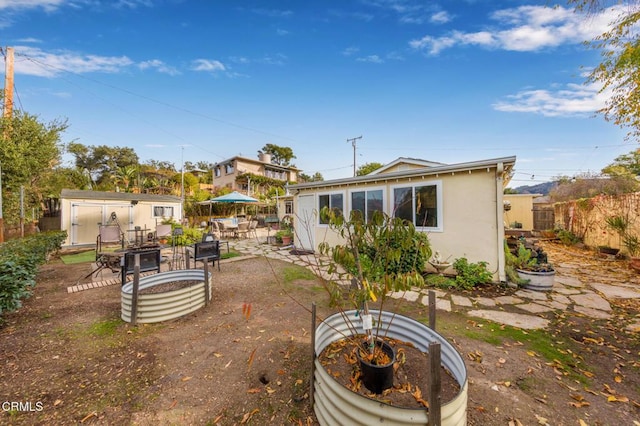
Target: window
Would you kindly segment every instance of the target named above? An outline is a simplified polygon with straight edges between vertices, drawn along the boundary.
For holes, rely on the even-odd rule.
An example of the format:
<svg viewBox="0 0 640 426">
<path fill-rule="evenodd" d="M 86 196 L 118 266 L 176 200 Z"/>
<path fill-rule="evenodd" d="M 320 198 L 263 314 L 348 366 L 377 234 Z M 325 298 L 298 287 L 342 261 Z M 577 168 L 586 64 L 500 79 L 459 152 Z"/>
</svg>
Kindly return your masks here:
<svg viewBox="0 0 640 426">
<path fill-rule="evenodd" d="M 285 214 L 293 214 L 293 201 L 285 201 Z"/>
<path fill-rule="evenodd" d="M 383 192 L 380 188 L 375 190 L 361 191 L 351 192 L 351 207 L 352 211 L 360 211 L 364 218 L 367 222 L 371 220 L 375 211 L 383 212 Z"/>
<path fill-rule="evenodd" d="M 438 217 L 437 213 L 438 207 L 436 185 L 430 185 L 428 186 L 414 187 L 415 193 L 416 206 L 415 211 L 415 226 L 432 227 L 438 227 Z"/>
<path fill-rule="evenodd" d="M 226 174 L 230 174 L 234 172 L 234 168 L 232 163 L 229 163 L 225 164 L 225 172 Z"/>
<path fill-rule="evenodd" d="M 174 215 L 174 207 L 170 206 L 153 206 L 153 217 L 173 217 Z"/>
<path fill-rule="evenodd" d="M 220 177 L 221 175 L 221 171 L 220 167 L 217 167 L 213 170 L 215 170 L 215 177 Z"/>
<path fill-rule="evenodd" d="M 332 210 L 336 211 L 336 213 L 342 213 L 344 209 L 343 204 L 343 193 L 336 193 L 334 194 L 327 194 L 319 195 L 318 202 L 319 211 L 321 212 L 324 207 L 326 207 Z M 328 224 L 328 219 L 324 218 L 322 214 L 320 214 L 320 224 Z"/>
<path fill-rule="evenodd" d="M 437 182 L 432 184 L 416 186 L 400 187 L 394 188 L 393 213 L 394 216 L 412 222 L 416 227 L 425 228 L 431 228 L 434 230 L 442 230 L 442 198 L 441 183 Z"/>
</svg>

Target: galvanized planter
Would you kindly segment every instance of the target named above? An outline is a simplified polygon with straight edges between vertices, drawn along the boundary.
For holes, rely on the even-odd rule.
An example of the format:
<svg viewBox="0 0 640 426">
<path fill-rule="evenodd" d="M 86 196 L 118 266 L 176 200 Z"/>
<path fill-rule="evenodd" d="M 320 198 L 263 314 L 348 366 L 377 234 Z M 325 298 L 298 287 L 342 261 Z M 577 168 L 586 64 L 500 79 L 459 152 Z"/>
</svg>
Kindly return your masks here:
<svg viewBox="0 0 640 426">
<path fill-rule="evenodd" d="M 316 329 L 314 348 L 316 356 L 314 360 L 315 367 L 314 384 L 314 410 L 319 423 L 326 426 L 339 424 L 360 425 L 382 424 L 389 425 L 428 425 L 427 410 L 402 408 L 393 406 L 367 398 L 348 389 L 336 381 L 324 368 L 317 357 L 329 344 L 352 334 L 342 313 L 337 313 L 324 320 Z M 443 366 L 449 370 L 460 386 L 460 391 L 455 398 L 441 406 L 442 426 L 466 425 L 467 397 L 468 384 L 466 368 L 463 359 L 452 345 L 442 336 L 425 325 L 405 316 L 383 311 L 381 321 L 383 330 L 389 330 L 384 334 L 389 337 L 413 343 L 420 351 L 427 352 L 429 343 L 438 342 L 441 346 L 441 361 Z M 344 313 L 355 325 L 360 326 L 360 321 L 353 310 Z M 374 318 L 378 318 L 378 311 L 370 311 Z"/>
<path fill-rule="evenodd" d="M 524 280 L 528 280 L 528 283 L 523 286 L 527 289 L 538 291 L 551 291 L 554 283 L 555 271 L 539 272 L 524 270 L 517 269 L 518 276 Z"/>
<path fill-rule="evenodd" d="M 198 269 L 190 269 L 186 270 L 178 270 L 160 273 L 140 278 L 139 285 L 139 291 L 159 285 L 177 281 L 198 281 L 197 283 L 181 289 L 152 294 L 138 294 L 137 323 L 155 323 L 175 319 L 195 311 L 206 304 L 206 296 L 204 279 L 204 270 Z M 131 281 L 121 288 L 121 318 L 127 322 L 131 322 L 132 296 L 133 285 Z M 212 275 L 209 274 L 209 295 L 211 295 Z"/>
</svg>

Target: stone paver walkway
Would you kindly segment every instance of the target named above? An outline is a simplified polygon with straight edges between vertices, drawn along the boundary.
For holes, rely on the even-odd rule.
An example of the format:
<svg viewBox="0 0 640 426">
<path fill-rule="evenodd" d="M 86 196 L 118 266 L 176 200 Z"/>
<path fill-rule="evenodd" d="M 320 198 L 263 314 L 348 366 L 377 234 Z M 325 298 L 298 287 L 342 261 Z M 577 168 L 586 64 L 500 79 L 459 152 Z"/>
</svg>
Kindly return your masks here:
<svg viewBox="0 0 640 426">
<path fill-rule="evenodd" d="M 548 326 L 549 321 L 539 315 L 551 311 L 572 311 L 597 319 L 612 319 L 612 309 L 610 302 L 615 299 L 640 299 L 640 276 L 631 271 L 613 274 L 607 272 L 607 268 L 627 268 L 622 261 L 613 262 L 584 254 L 576 254 L 568 251 L 563 253 L 561 248 L 554 247 L 547 250 L 551 262 L 555 264 L 556 276 L 553 289 L 547 293 L 523 289 L 517 290 L 513 296 L 504 296 L 493 299 L 482 297 L 467 297 L 436 290 L 436 309 L 448 311 L 461 311 L 471 316 L 525 329 L 542 329 Z M 238 252 L 285 261 L 307 267 L 318 275 L 329 278 L 326 263 L 319 260 L 318 255 L 306 255 L 290 254 L 291 250 L 266 244 L 266 235 L 260 235 L 256 238 L 231 241 L 231 247 Z M 392 293 L 391 297 L 428 304 L 428 289 L 415 289 L 407 292 Z M 640 332 L 640 317 L 630 319 L 625 328 L 632 332 Z M 507 304 L 517 308 L 522 312 L 507 312 L 503 309 Z M 554 261 L 562 258 L 561 262 Z"/>
<path fill-rule="evenodd" d="M 465 312 L 467 315 L 525 329 L 542 329 L 548 326 L 549 321 L 540 315 L 553 311 L 572 311 L 596 319 L 611 319 L 613 315 L 610 302 L 616 299 L 640 299 L 640 275 L 628 269 L 623 261 L 615 261 L 597 258 L 594 254 L 578 253 L 555 246 L 546 247 L 551 262 L 555 265 L 556 275 L 553 289 L 547 293 L 523 289 L 517 290 L 513 296 L 504 296 L 495 298 L 462 296 L 435 289 L 436 297 L 436 309 L 447 311 Z M 267 234 L 266 229 L 259 229 L 257 238 L 230 240 L 230 247 L 247 256 L 260 256 L 292 263 L 309 268 L 317 275 L 326 279 L 337 278 L 328 274 L 328 261 L 315 254 L 291 254 L 291 248 L 284 249 L 273 245 L 266 244 Z M 119 273 L 111 274 L 108 269 L 94 278 L 94 282 L 72 286 L 66 290 L 71 293 L 120 283 Z M 392 293 L 391 297 L 403 299 L 428 305 L 428 289 L 416 289 L 406 292 Z M 640 332 L 640 317 L 631 318 L 625 329 L 632 332 Z M 518 312 L 506 312 L 504 307 L 508 305 L 517 308 Z M 242 258 L 232 258 L 221 262 L 237 261 Z"/>
</svg>

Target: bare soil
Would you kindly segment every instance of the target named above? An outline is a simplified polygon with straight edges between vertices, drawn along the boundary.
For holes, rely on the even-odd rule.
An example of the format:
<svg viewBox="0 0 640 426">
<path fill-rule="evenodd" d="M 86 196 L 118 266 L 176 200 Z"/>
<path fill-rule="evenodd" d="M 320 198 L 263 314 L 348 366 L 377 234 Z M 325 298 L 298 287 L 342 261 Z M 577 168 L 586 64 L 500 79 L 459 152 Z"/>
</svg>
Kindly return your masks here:
<svg viewBox="0 0 640 426">
<path fill-rule="evenodd" d="M 298 267 L 262 257 L 223 264 L 221 272 L 214 271 L 214 299 L 210 305 L 186 317 L 162 324 L 132 326 L 120 320 L 120 285 L 111 286 L 70 294 L 65 290 L 90 271 L 89 264 L 65 265 L 56 259 L 41 268 L 33 295 L 19 311 L 5 315 L 0 331 L 0 423 L 22 425 L 45 424 L 131 424 L 142 425 L 191 424 L 231 425 L 244 424 L 317 424 L 309 400 L 311 361 L 311 302 L 317 302 L 319 317 L 333 313 L 319 281 L 295 272 Z M 572 365 L 556 363 L 531 350 L 527 341 L 500 337 L 493 340 L 477 337 L 489 329 L 500 328 L 455 312 L 438 312 L 437 329 L 457 348 L 465 360 L 469 379 L 468 424 L 473 425 L 582 425 L 632 425 L 640 420 L 640 343 L 637 333 L 628 333 L 619 325 L 640 312 L 637 301 L 621 300 L 614 304 L 614 320 L 601 320 L 585 317 L 572 311 L 543 314 L 553 322 L 548 331 L 555 345 L 571 355 Z M 428 317 L 427 308 L 420 304 L 394 300 L 387 308 L 423 321 Z M 498 287 L 487 287 L 475 292 L 489 298 L 512 292 Z"/>
</svg>

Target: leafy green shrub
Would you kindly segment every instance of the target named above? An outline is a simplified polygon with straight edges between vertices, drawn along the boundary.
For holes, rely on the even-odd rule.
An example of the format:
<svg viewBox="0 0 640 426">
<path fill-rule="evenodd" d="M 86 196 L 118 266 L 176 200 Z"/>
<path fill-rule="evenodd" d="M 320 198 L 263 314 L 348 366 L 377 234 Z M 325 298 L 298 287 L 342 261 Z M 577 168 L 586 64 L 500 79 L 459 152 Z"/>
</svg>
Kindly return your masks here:
<svg viewBox="0 0 640 426">
<path fill-rule="evenodd" d="M 557 231 L 557 237 L 558 237 L 562 244 L 571 246 L 576 244 L 580 242 L 581 241 L 579 237 L 577 236 L 572 232 L 568 230 L 562 229 L 561 229 Z"/>
<path fill-rule="evenodd" d="M 35 282 L 38 267 L 46 262 L 49 254 L 60 249 L 62 243 L 66 238 L 66 232 L 47 232 L 16 240 L 11 240 L 0 245 L 0 314 L 21 308 L 22 300 L 30 295 Z"/>
<path fill-rule="evenodd" d="M 484 284 L 492 281 L 493 275 L 487 269 L 488 263 L 483 261 L 475 263 L 469 263 L 466 258 L 460 258 L 455 260 L 453 266 L 457 273 L 455 280 L 457 287 L 468 290 L 480 284 Z"/>
<path fill-rule="evenodd" d="M 430 274 L 425 277 L 425 282 L 427 286 L 434 287 L 442 289 L 446 289 L 455 288 L 457 285 L 455 280 L 451 278 L 442 275 L 436 274 Z"/>
</svg>

